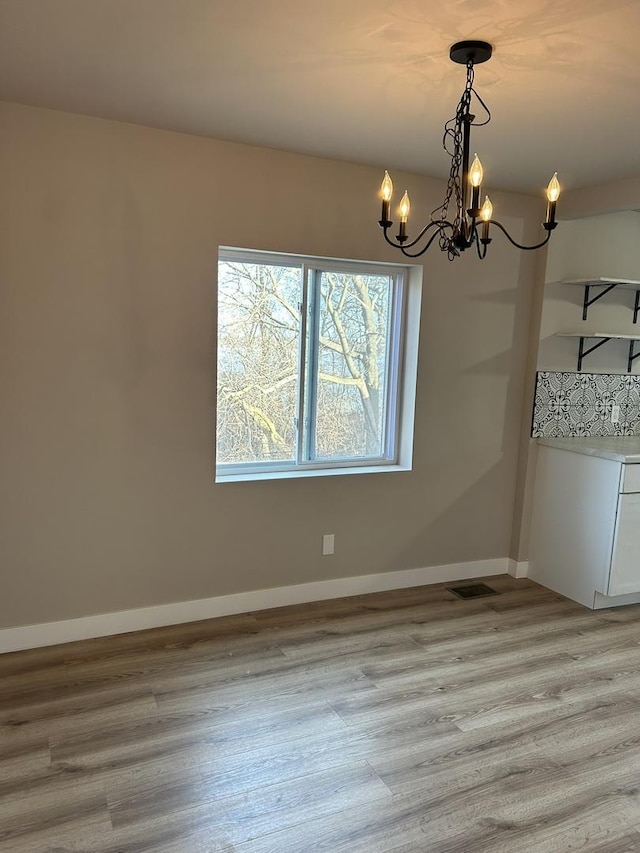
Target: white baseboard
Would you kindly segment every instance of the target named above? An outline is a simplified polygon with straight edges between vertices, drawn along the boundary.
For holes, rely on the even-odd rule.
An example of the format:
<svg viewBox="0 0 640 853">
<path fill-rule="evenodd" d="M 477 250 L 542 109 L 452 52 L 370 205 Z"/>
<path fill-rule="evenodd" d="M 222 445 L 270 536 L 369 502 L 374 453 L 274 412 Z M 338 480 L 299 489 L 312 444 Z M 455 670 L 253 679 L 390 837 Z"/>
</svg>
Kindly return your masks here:
<svg viewBox="0 0 640 853">
<path fill-rule="evenodd" d="M 640 594 L 636 593 L 626 594 L 612 597 L 604 595 L 595 591 L 594 596 L 593 610 L 599 609 L 608 608 L 624 605 L 635 604 L 640 603 Z"/>
<path fill-rule="evenodd" d="M 528 562 L 519 562 L 510 558 L 508 560 L 507 573 L 515 578 L 524 578 L 528 577 L 528 572 L 529 566 Z"/>
<path fill-rule="evenodd" d="M 510 573 L 511 560 L 506 557 L 477 561 L 336 579 L 155 606 L 52 622 L 0 629 L 0 653 L 22 650 L 201 620 L 294 604 L 306 603 L 368 593 Z"/>
</svg>

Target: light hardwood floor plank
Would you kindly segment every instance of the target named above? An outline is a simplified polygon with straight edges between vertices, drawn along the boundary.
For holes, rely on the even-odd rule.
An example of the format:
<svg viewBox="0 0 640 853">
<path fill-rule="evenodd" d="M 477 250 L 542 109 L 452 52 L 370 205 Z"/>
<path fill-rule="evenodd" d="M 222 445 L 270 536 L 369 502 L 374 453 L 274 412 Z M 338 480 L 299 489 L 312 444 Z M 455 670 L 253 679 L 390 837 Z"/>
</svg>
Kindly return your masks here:
<svg viewBox="0 0 640 853">
<path fill-rule="evenodd" d="M 460 601 L 443 585 L 356 596 L 0 656 L 0 853 L 330 853 L 557 853 L 577 849 L 592 853 L 640 853 L 640 606 L 593 613 L 529 581 L 502 576 L 485 579 L 500 595 L 472 601 Z"/>
</svg>

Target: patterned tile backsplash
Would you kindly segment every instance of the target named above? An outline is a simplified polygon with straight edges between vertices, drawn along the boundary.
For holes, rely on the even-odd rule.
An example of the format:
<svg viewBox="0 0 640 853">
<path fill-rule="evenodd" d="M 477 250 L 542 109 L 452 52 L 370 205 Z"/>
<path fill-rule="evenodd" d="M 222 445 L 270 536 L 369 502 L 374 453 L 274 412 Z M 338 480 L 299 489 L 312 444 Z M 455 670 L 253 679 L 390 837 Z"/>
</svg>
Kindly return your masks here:
<svg viewBox="0 0 640 853">
<path fill-rule="evenodd" d="M 532 437 L 558 437 L 628 435 L 640 435 L 640 375 L 599 374 L 556 372 L 538 372 L 537 379 L 532 428 Z M 611 423 L 612 410 L 615 405 L 620 407 L 619 423 Z"/>
</svg>

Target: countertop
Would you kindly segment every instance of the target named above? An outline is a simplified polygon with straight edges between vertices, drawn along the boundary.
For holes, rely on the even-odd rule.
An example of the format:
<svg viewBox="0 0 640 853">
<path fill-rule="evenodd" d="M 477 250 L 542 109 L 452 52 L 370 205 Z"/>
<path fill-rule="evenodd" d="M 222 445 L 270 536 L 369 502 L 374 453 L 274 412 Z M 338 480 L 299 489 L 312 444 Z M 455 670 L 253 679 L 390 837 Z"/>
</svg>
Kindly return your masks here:
<svg viewBox="0 0 640 853">
<path fill-rule="evenodd" d="M 640 436 L 611 436 L 609 437 L 542 438 L 537 439 L 538 444 L 550 447 L 613 460 L 627 464 L 640 464 Z"/>
</svg>

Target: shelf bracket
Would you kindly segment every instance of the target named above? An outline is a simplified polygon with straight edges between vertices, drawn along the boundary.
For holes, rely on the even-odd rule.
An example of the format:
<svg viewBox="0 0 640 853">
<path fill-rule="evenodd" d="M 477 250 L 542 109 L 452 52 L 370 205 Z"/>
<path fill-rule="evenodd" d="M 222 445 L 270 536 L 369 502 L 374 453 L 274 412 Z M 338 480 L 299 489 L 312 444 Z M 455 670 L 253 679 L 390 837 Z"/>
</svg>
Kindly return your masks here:
<svg viewBox="0 0 640 853">
<path fill-rule="evenodd" d="M 633 318 L 633 322 L 634 324 L 638 322 L 638 317 L 640 313 L 640 289 L 636 290 L 635 299 L 634 313 Z"/>
<path fill-rule="evenodd" d="M 629 344 L 629 350 L 628 367 L 627 369 L 628 373 L 631 373 L 634 361 L 640 357 L 640 352 L 635 353 L 635 347 L 638 342 L 632 339 Z"/>
<path fill-rule="evenodd" d="M 602 287 L 604 288 L 592 298 L 589 298 L 592 285 L 586 284 L 583 305 L 583 320 L 587 320 L 588 314 L 588 308 L 593 304 L 605 296 L 609 292 L 617 287 L 617 283 L 613 283 Z M 635 293 L 637 298 L 636 305 L 636 311 L 640 310 L 640 302 L 638 302 L 638 298 L 640 298 L 640 290 Z"/>
<path fill-rule="evenodd" d="M 600 340 L 595 344 L 586 350 L 585 345 L 586 336 L 581 336 L 579 343 L 579 350 L 577 367 L 577 371 L 580 372 L 582 368 L 583 359 L 590 354 L 609 341 L 612 338 L 604 338 Z"/>
</svg>

